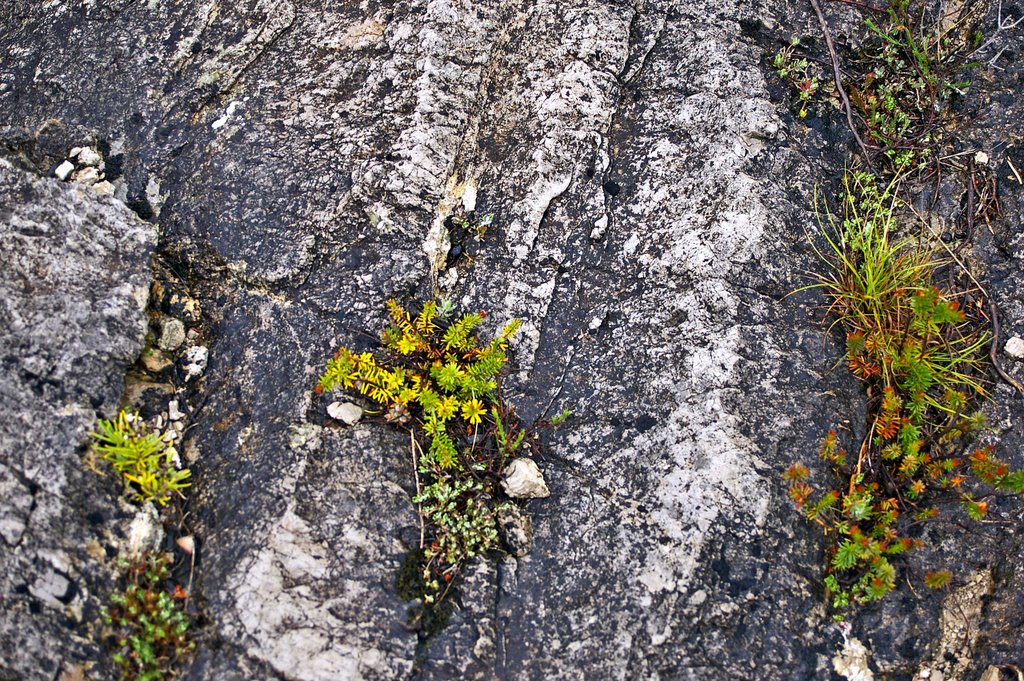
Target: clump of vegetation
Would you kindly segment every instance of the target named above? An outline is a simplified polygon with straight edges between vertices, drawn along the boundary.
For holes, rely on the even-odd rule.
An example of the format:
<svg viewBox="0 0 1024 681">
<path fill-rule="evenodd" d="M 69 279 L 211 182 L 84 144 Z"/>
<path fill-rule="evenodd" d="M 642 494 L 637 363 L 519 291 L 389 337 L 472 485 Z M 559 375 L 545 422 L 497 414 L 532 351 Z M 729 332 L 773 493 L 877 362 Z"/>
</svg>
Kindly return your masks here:
<svg viewBox="0 0 1024 681">
<path fill-rule="evenodd" d="M 854 66 L 861 74 L 847 84 L 851 100 L 860 116 L 870 140 L 881 149 L 895 171 L 926 165 L 936 157 L 935 150 L 946 139 L 953 116 L 950 105 L 954 98 L 965 93 L 971 84 L 965 73 L 973 64 L 967 63 L 967 57 L 978 45 L 981 37 L 969 27 L 971 8 L 963 7 L 956 16 L 928 13 L 924 3 L 911 0 L 894 0 L 877 21 L 869 17 L 864 21 L 871 35 Z"/>
<path fill-rule="evenodd" d="M 156 681 L 173 678 L 176 661 L 195 647 L 187 638 L 189 619 L 180 602 L 187 594 L 178 587 L 169 592 L 171 554 L 151 552 L 136 562 L 118 559 L 117 564 L 128 584 L 124 590 L 110 596 L 110 606 L 102 611 L 103 623 L 113 628 L 116 645 L 113 659 L 127 681 Z M 140 503 L 155 502 L 161 506 L 184 499 L 183 490 L 190 486 L 191 471 L 181 467 L 175 449 L 160 433 L 151 431 L 137 412 L 122 409 L 114 421 L 100 419 L 94 437 L 93 449 L 122 475 L 126 494 L 134 501 Z"/>
<path fill-rule="evenodd" d="M 430 301 L 414 316 L 393 300 L 387 302 L 392 324 L 382 332 L 383 354 L 357 353 L 343 346 L 328 363 L 315 389 L 319 393 L 341 388 L 361 393 L 377 404 L 386 421 L 409 428 L 413 433 L 415 467 L 418 492 L 414 498 L 425 524 L 419 552 L 423 603 L 429 606 L 443 601 L 465 562 L 498 546 L 498 533 L 495 519 L 500 491 L 496 483 L 506 461 L 525 452 L 528 443 L 512 408 L 505 404 L 500 393 L 500 374 L 507 361 L 507 344 L 519 327 L 517 319 L 507 324 L 494 340 L 482 342 L 476 334 L 485 317 L 485 312 L 456 315 L 450 301 Z"/>
<path fill-rule="evenodd" d="M 467 210 L 464 204 L 460 202 L 446 221 L 446 225 L 449 234 L 450 246 L 446 262 L 446 269 L 451 267 L 464 258 L 471 260 L 475 255 L 475 248 L 485 237 L 494 217 L 493 213 L 478 215 L 473 211 Z"/>
<path fill-rule="evenodd" d="M 797 116 L 802 119 L 808 115 L 809 106 L 820 89 L 820 78 L 817 68 L 811 64 L 806 57 L 797 57 L 794 53 L 800 46 L 799 39 L 794 38 L 774 55 L 771 64 L 777 76 L 791 87 L 795 94 L 799 107 Z"/>
<path fill-rule="evenodd" d="M 190 486 L 191 472 L 186 468 L 181 468 L 175 449 L 158 433 L 150 431 L 137 412 L 122 410 L 114 421 L 100 419 L 96 430 L 92 435 L 95 441 L 94 448 L 101 458 L 111 463 L 115 469 L 122 474 L 126 489 L 135 501 L 142 502 L 154 501 L 164 506 L 175 494 L 182 498 L 181 490 Z"/>
<path fill-rule="evenodd" d="M 126 570 L 128 584 L 124 590 L 110 596 L 110 606 L 101 612 L 105 624 L 113 629 L 117 650 L 113 657 L 124 678 L 131 681 L 157 681 L 173 678 L 173 669 L 181 658 L 188 655 L 196 645 L 187 639 L 189 621 L 182 605 L 185 594 L 179 588 L 169 589 L 170 567 L 173 559 L 169 554 L 152 552 L 136 562 L 119 561 L 119 566 Z"/>
<path fill-rule="evenodd" d="M 820 525 L 829 541 L 826 584 L 836 609 L 880 599 L 895 587 L 896 572 L 892 559 L 921 544 L 907 533 L 916 524 L 939 515 L 940 500 L 957 500 L 968 517 L 981 520 L 988 510 L 987 494 L 992 490 L 1024 493 L 1024 471 L 1012 471 L 986 447 L 967 455 L 971 437 L 985 425 L 983 415 L 974 406 L 985 393 L 985 351 L 990 337 L 962 306 L 961 293 L 938 286 L 934 274 L 944 264 L 929 245 L 898 236 L 896 180 L 884 188 L 869 174 L 850 172 L 845 179 L 840 219 L 827 211 L 821 227 L 829 249 L 817 252 L 827 269 L 813 286 L 825 291 L 831 314 L 846 333 L 845 360 L 851 372 L 868 386 L 868 430 L 860 445 L 848 451 L 835 430 L 828 432 L 818 454 L 831 465 L 841 484 L 822 493 L 811 488 L 808 467 L 795 463 L 785 474 L 790 496 L 808 519 Z M 925 576 L 925 584 L 939 589 L 951 579 L 949 571 L 936 571 Z"/>
</svg>

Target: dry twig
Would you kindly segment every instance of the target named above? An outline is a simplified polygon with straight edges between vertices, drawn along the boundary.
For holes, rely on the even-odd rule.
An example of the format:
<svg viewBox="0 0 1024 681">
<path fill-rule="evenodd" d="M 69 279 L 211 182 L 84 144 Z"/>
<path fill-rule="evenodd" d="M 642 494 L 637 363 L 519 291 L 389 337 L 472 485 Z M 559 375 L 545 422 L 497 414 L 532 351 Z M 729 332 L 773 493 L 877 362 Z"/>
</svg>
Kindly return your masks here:
<svg viewBox="0 0 1024 681">
<path fill-rule="evenodd" d="M 853 115 L 852 105 L 842 83 L 842 78 L 838 58 L 826 20 L 817 0 L 810 0 L 820 23 L 832 63 L 835 84 L 843 102 L 849 127 L 859 146 L 869 167 L 873 170 L 873 166 L 871 156 L 863 140 L 857 130 Z"/>
<path fill-rule="evenodd" d="M 410 429 L 410 433 L 412 460 L 416 486 L 417 499 L 421 493 L 421 486 L 418 474 L 418 463 L 417 450 L 420 449 L 415 437 L 414 429 Z M 417 510 L 419 518 L 420 528 L 420 540 L 419 547 L 422 551 L 425 546 L 425 523 L 421 504 L 417 502 Z M 421 449 L 418 454 L 422 455 Z"/>
<path fill-rule="evenodd" d="M 993 338 L 990 353 L 990 359 L 998 374 L 1010 385 L 1015 388 L 1022 397 L 1024 397 L 1024 386 L 1004 370 L 999 363 L 997 357 L 1000 332 L 1000 326 L 998 320 L 998 309 L 995 303 L 990 300 L 989 307 L 993 332 Z"/>
</svg>

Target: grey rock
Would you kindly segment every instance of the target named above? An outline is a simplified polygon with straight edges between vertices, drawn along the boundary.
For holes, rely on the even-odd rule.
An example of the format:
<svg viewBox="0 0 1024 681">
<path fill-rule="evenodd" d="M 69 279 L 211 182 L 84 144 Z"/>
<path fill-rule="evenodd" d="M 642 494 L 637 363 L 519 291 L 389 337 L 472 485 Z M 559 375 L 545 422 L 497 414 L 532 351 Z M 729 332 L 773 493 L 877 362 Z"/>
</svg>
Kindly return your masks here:
<svg viewBox="0 0 1024 681">
<path fill-rule="evenodd" d="M 45 173 L 61 161 L 69 145 L 96 138 L 120 144 L 125 200 L 162 229 L 163 256 L 193 280 L 203 317 L 202 360 L 186 365 L 207 392 L 181 452 L 201 465 L 189 502 L 202 558 L 197 583 L 207 610 L 198 652 L 183 674 L 192 681 L 259 679 L 580 679 L 826 679 L 843 638 L 822 605 L 820 535 L 793 511 L 778 476 L 794 460 L 813 460 L 820 435 L 846 416 L 856 432 L 863 387 L 831 370 L 842 355 L 818 325 L 822 300 L 807 292 L 787 297 L 815 262 L 804 241 L 817 180 L 841 172 L 847 140 L 841 118 L 803 123 L 789 115 L 764 64 L 781 39 L 818 29 L 804 6 L 779 0 L 599 1 L 420 0 L 354 3 L 249 0 L 233 3 L 183 2 L 30 5 L 19 11 L 0 9 L 0 120 L 8 122 L 7 142 Z M 317 374 L 339 344 L 366 346 L 387 320 L 382 301 L 432 296 L 442 280 L 456 302 L 490 311 L 485 333 L 514 317 L 524 320 L 505 385 L 526 424 L 567 406 L 576 414 L 563 428 L 544 435 L 543 468 L 552 496 L 531 502 L 535 544 L 527 555 L 469 565 L 457 613 L 432 639 L 408 629 L 393 575 L 420 538 L 407 435 L 372 422 L 355 429 L 321 428 L 325 399 L 312 394 Z M 940 597 L 894 598 L 857 616 L 858 634 L 877 669 L 898 678 L 923 660 L 943 630 Z M 471 195 L 496 221 L 473 258 L 448 267 L 442 217 L 456 199 Z M 996 225 L 986 252 L 1007 323 L 1024 318 L 1019 273 L 1024 236 Z M 1024 648 L 1014 596 L 995 589 L 977 654 L 1019 659 Z M 999 563 L 1010 592 L 1024 593 L 1021 538 L 1009 534 L 997 549 L 949 536 L 964 561 Z M 1006 149 L 1005 140 L 1023 138 L 1024 98 L 1004 95 L 1005 121 L 972 148 Z M 14 676 L 30 674 L 24 641 L 49 641 L 47 631 L 0 628 L 1 658 L 19 660 Z M 28 535 L 24 491 L 13 491 L 0 516 L 4 536 Z M 859 25 L 851 8 L 825 2 L 838 35 L 853 35 Z M 1011 451 L 1024 450 L 1021 410 L 1005 407 Z M 1019 215 L 1019 190 L 1004 186 L 999 197 L 1006 215 Z M 20 485 L 17 471 L 0 476 L 5 489 Z"/>
<path fill-rule="evenodd" d="M 83 466 L 81 457 L 98 411 L 110 416 L 116 411 L 124 385 L 124 371 L 139 353 L 145 331 L 144 307 L 149 286 L 149 256 L 156 242 L 155 228 L 141 221 L 122 204 L 103 202 L 78 187 L 26 173 L 0 158 L 0 306 L 2 312 L 0 398 L 0 587 L 4 604 L 0 620 L 0 678 L 52 680 L 79 660 L 95 660 L 95 674 L 113 674 L 92 633 L 97 611 L 111 589 L 110 568 L 87 551 L 90 541 L 112 542 L 122 513 L 114 502 L 120 490 L 120 481 L 98 477 Z"/>
<path fill-rule="evenodd" d="M 530 515 L 515 505 L 506 503 L 499 506 L 497 513 L 498 528 L 503 542 L 510 554 L 516 557 L 523 557 L 530 551 L 533 541 L 533 529 Z"/>
<path fill-rule="evenodd" d="M 167 317 L 162 320 L 160 324 L 160 336 L 158 340 L 158 345 L 159 349 L 165 352 L 174 352 L 185 342 L 186 334 L 184 325 L 182 321 L 178 319 Z"/>
</svg>

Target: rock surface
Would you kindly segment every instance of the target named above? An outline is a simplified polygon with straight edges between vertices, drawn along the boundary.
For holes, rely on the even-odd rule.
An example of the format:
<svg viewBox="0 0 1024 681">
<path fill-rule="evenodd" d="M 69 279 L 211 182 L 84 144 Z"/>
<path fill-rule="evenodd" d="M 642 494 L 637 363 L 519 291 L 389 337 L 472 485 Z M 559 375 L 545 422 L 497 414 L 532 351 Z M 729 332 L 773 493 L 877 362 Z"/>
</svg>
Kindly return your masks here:
<svg viewBox="0 0 1024 681">
<path fill-rule="evenodd" d="M 115 503 L 120 484 L 98 477 L 83 466 L 82 456 L 88 433 L 94 428 L 97 411 L 110 416 L 116 411 L 124 385 L 125 370 L 141 350 L 150 275 L 149 259 L 156 242 L 155 230 L 117 201 L 96 199 L 88 190 L 30 174 L 0 158 L 0 311 L 3 321 L 0 342 L 0 543 L 0 677 L 7 679 L 55 679 L 92 666 L 97 677 L 112 674 L 93 632 L 100 608 L 111 588 L 106 550 L 119 542 L 114 522 L 127 516 Z"/>
<path fill-rule="evenodd" d="M 114 195 L 161 228 L 161 256 L 192 282 L 203 311 L 204 341 L 184 368 L 206 396 L 182 450 L 194 452 L 192 502 L 200 551 L 198 582 L 206 618 L 196 657 L 183 675 L 194 681 L 261 679 L 829 679 L 844 637 L 823 608 L 820 537 L 791 510 L 778 474 L 795 460 L 812 458 L 822 432 L 859 412 L 861 388 L 832 369 L 842 351 L 820 327 L 820 300 L 808 292 L 788 297 L 814 260 L 805 240 L 815 181 L 841 171 L 847 139 L 840 116 L 804 125 L 785 111 L 762 67 L 767 55 L 792 34 L 818 35 L 812 15 L 781 0 L 605 1 L 418 0 L 364 3 L 186 0 L 181 2 L 21 3 L 0 8 L 0 132 L 5 146 L 48 174 L 78 145 L 102 151 Z M 324 418 L 331 396 L 312 395 L 318 370 L 339 344 L 368 349 L 385 316 L 383 300 L 431 296 L 438 281 L 466 307 L 488 309 L 491 329 L 514 317 L 524 320 L 506 386 L 526 423 L 570 407 L 574 417 L 547 437 L 541 464 L 552 496 L 531 502 L 534 548 L 526 555 L 475 564 L 448 625 L 427 641 L 407 626 L 394 575 L 419 536 L 405 436 L 371 420 L 343 429 Z M 908 679 L 951 627 L 939 595 L 900 593 L 853 623 L 875 670 Z M 59 661 L 40 670 L 31 645 L 54 641 L 54 660 L 98 660 L 96 649 L 6 605 L 22 581 L 44 594 L 61 590 L 42 560 L 5 575 L 1 647 L 13 678 L 52 678 Z M 982 245 L 1008 333 L 1024 333 L 1020 235 L 999 227 Z M 474 258 L 451 263 L 444 219 L 461 198 L 496 218 Z M 974 628 L 976 647 L 1015 659 L 1024 651 L 1013 596 L 993 595 L 992 617 Z M 125 324 L 116 353 L 96 356 L 89 392 L 106 409 L 116 401 L 117 371 L 138 348 L 137 330 Z M 964 572 L 985 566 L 1006 590 L 1023 581 L 1018 538 L 967 555 Z M 1003 127 L 978 133 L 996 164 L 995 139 L 1020 140 L 1019 103 L 1009 102 Z M 999 422 L 1011 447 L 1021 439 L 1022 411 L 1000 391 Z M 32 494 L 14 491 L 4 503 L 4 532 L 18 532 Z M 94 498 L 86 472 L 66 471 L 79 498 Z M 837 27 L 855 27 L 851 8 L 828 4 Z M 87 429 L 89 410 L 63 438 L 73 448 Z M 960 649 L 970 679 L 990 664 Z M 963 555 L 965 537 L 942 537 L 948 555 Z M 1019 189 L 1006 189 L 1004 212 L 1018 216 Z M 46 206 L 46 197 L 26 196 L 17 205 Z"/>
</svg>

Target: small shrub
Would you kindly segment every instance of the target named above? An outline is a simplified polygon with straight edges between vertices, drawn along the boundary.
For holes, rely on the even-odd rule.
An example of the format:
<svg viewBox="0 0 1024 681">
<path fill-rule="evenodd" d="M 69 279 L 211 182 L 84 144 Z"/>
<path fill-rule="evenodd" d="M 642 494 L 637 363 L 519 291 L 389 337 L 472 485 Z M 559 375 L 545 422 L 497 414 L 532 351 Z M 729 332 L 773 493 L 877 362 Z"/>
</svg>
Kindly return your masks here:
<svg viewBox="0 0 1024 681">
<path fill-rule="evenodd" d="M 495 339 L 482 343 L 476 333 L 486 314 L 473 312 L 455 318 L 453 305 L 449 301 L 427 302 L 415 317 L 393 300 L 387 302 L 392 323 L 381 336 L 385 352 L 377 356 L 369 352 L 357 353 L 343 346 L 328 363 L 315 389 L 318 394 L 340 388 L 354 391 L 374 401 L 386 421 L 413 430 L 418 492 L 412 500 L 418 504 L 429 534 L 421 548 L 423 600 L 428 605 L 442 601 L 465 562 L 498 546 L 498 534 L 495 513 L 499 475 L 506 460 L 525 449 L 524 432 L 510 407 L 500 397 L 499 375 L 507 361 L 508 342 L 519 327 L 519 321 L 509 322 Z"/>
<path fill-rule="evenodd" d="M 110 606 L 101 612 L 104 623 L 113 628 L 117 649 L 113 657 L 124 679 L 131 681 L 157 681 L 173 678 L 173 668 L 180 658 L 188 654 L 196 645 L 187 638 L 189 623 L 180 601 L 181 593 L 174 595 L 167 588 L 172 558 L 169 554 L 153 552 L 136 563 L 121 562 L 121 566 L 126 568 L 128 584 L 124 590 L 110 597 Z"/>
<path fill-rule="evenodd" d="M 97 431 L 91 434 L 95 441 L 94 448 L 101 458 L 111 463 L 122 476 L 132 498 L 139 502 L 155 501 L 164 506 L 175 494 L 182 497 L 181 490 L 190 486 L 191 472 L 186 468 L 179 468 L 175 449 L 165 441 L 159 433 L 150 432 L 137 413 L 122 410 L 115 421 L 99 419 Z"/>
</svg>

